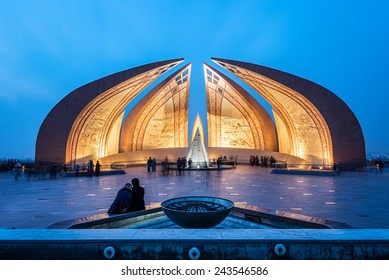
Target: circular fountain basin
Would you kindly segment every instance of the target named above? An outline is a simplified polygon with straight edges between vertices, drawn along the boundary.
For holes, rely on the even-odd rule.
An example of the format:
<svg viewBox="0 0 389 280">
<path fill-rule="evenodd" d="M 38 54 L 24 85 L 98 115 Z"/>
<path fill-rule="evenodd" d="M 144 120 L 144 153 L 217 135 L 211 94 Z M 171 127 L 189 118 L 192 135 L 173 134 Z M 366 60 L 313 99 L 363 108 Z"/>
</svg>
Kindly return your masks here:
<svg viewBox="0 0 389 280">
<path fill-rule="evenodd" d="M 233 202 L 227 199 L 214 197 L 200 196 L 191 196 L 187 197 L 182 197 L 170 199 L 162 202 L 161 207 L 167 217 L 176 224 L 184 228 L 211 228 L 221 223 L 229 214 L 234 206 Z"/>
</svg>

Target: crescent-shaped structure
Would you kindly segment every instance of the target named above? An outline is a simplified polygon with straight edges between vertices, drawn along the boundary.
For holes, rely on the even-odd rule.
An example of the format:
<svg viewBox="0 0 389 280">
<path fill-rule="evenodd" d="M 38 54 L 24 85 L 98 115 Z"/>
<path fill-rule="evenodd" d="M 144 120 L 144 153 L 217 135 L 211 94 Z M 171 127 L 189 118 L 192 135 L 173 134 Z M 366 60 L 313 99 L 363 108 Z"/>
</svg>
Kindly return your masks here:
<svg viewBox="0 0 389 280">
<path fill-rule="evenodd" d="M 208 146 L 211 147 L 237 148 L 273 151 L 278 151 L 277 144 L 277 139 L 275 126 L 270 116 L 262 106 L 245 90 L 239 85 L 222 73 L 204 62 L 204 71 L 206 88 L 207 102 L 208 136 Z"/>
<path fill-rule="evenodd" d="M 120 153 L 126 152 L 151 149 L 188 147 L 188 107 L 191 67 L 191 63 L 184 66 L 165 79 L 148 93 L 129 113 L 123 123 L 120 136 Z"/>
<path fill-rule="evenodd" d="M 219 58 L 211 58 L 214 62 L 226 69 L 245 82 L 272 105 L 277 128 L 279 152 L 293 155 L 305 159 L 310 163 L 322 166 L 337 164 L 340 169 L 353 169 L 364 166 L 366 156 L 364 138 L 360 124 L 351 110 L 342 100 L 329 90 L 313 82 L 288 73 L 255 64 Z"/>
<path fill-rule="evenodd" d="M 70 165 L 75 165 L 77 161 L 93 160 L 117 153 L 119 148 L 118 138 L 125 107 L 143 90 L 160 76 L 182 61 L 182 59 L 174 59 L 144 65 L 113 74 L 84 85 L 65 96 L 49 113 L 42 124 L 37 137 L 35 162 L 60 163 Z"/>
</svg>

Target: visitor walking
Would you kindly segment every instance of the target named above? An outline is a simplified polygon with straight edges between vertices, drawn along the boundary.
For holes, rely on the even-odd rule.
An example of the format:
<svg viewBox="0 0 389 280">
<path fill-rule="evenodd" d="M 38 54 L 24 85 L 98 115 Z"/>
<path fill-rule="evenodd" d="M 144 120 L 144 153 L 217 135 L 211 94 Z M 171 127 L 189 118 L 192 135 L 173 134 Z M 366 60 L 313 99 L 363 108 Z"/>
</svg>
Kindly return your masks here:
<svg viewBox="0 0 389 280">
<path fill-rule="evenodd" d="M 52 164 L 49 169 L 50 176 L 49 179 L 56 179 L 57 168 L 56 164 Z"/>
<path fill-rule="evenodd" d="M 222 161 L 222 157 L 218 157 L 217 162 L 217 169 L 220 170 L 221 170 Z"/>
<path fill-rule="evenodd" d="M 92 160 L 89 160 L 87 167 L 88 175 L 91 176 L 93 175 L 94 171 L 94 164 Z"/>
<path fill-rule="evenodd" d="M 98 160 L 97 160 L 95 168 L 95 175 L 98 176 L 100 175 L 101 165 Z"/>
<path fill-rule="evenodd" d="M 182 169 L 184 172 L 187 165 L 187 161 L 186 157 L 183 157 L 182 160 Z M 185 174 L 185 172 L 182 173 Z"/>
<path fill-rule="evenodd" d="M 76 164 L 75 169 L 75 176 L 78 176 L 79 175 L 80 165 L 78 164 Z"/>
<path fill-rule="evenodd" d="M 152 166 L 153 162 L 150 156 L 149 159 L 147 161 L 147 170 L 148 172 L 152 171 Z"/>
<path fill-rule="evenodd" d="M 156 171 L 156 167 L 157 163 L 155 158 L 153 158 L 152 161 L 152 171 Z"/>
<path fill-rule="evenodd" d="M 176 163 L 177 165 L 178 174 L 181 176 L 181 174 L 182 162 L 180 157 L 179 156 Z"/>
</svg>

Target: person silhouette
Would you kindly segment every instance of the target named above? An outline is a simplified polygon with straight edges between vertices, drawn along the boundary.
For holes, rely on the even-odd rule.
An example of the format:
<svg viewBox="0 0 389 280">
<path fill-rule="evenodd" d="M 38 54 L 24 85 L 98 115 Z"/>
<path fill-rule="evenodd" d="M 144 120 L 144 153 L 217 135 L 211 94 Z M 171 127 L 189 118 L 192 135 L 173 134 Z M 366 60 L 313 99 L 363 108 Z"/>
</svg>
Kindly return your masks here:
<svg viewBox="0 0 389 280">
<path fill-rule="evenodd" d="M 144 194 L 145 194 L 144 188 L 140 186 L 140 182 L 138 178 L 133 178 L 131 182 L 133 187 L 132 190 L 132 202 L 129 208 L 129 211 L 134 211 L 145 210 Z"/>
<path fill-rule="evenodd" d="M 130 207 L 132 203 L 133 198 L 132 189 L 133 187 L 131 183 L 126 183 L 123 188 L 120 189 L 117 194 L 115 198 L 108 211 L 109 214 L 120 214 L 125 213 L 130 211 Z"/>
<path fill-rule="evenodd" d="M 182 163 L 182 161 L 180 157 L 179 156 L 176 163 L 177 165 L 178 174 L 181 175 Z"/>
<path fill-rule="evenodd" d="M 95 175 L 98 176 L 100 175 L 101 165 L 97 159 L 97 161 L 95 167 Z"/>
</svg>

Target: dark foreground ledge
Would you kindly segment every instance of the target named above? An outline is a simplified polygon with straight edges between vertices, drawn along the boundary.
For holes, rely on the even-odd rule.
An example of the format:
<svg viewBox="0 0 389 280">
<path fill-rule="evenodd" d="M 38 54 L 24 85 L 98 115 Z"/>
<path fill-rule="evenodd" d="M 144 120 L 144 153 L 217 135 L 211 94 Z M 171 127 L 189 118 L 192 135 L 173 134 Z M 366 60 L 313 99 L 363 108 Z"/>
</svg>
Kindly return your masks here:
<svg viewBox="0 0 389 280">
<path fill-rule="evenodd" d="M 38 229 L 22 230 L 0 229 L 0 259 L 17 260 L 43 260 L 58 259 L 71 260 L 130 259 L 197 259 L 254 259 L 261 260 L 274 259 L 345 260 L 368 260 L 389 259 L 389 230 L 385 229 L 233 229 L 226 230 L 214 229 L 166 229 L 162 230 L 142 229 L 101 229 L 97 230 L 89 229 L 72 230 L 64 229 Z"/>
</svg>

